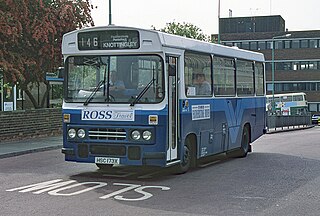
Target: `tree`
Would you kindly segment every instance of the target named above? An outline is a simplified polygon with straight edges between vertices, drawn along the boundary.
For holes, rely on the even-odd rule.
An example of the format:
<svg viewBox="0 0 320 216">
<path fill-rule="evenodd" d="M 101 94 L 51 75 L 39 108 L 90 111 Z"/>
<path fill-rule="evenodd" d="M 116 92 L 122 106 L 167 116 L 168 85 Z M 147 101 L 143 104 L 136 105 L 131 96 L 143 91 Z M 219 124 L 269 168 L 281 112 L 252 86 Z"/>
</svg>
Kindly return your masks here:
<svg viewBox="0 0 320 216">
<path fill-rule="evenodd" d="M 172 23 L 167 23 L 165 27 L 159 31 L 182 36 L 199 40 L 205 41 L 209 41 L 210 39 L 210 37 L 202 33 L 202 30 L 196 26 L 190 23 L 180 23 L 170 22 Z"/>
<path fill-rule="evenodd" d="M 42 82 L 49 86 L 45 78 L 45 72 L 52 71 L 62 65 L 61 45 L 63 33 L 94 24 L 90 14 L 92 5 L 90 5 L 89 0 L 2 0 L 0 3 L 0 69 L 4 74 L 6 80 L 14 83 L 28 95 L 35 108 L 39 108 L 44 107 L 49 88 L 46 91 L 40 103 L 37 102 L 31 92 L 32 88 Z"/>
</svg>

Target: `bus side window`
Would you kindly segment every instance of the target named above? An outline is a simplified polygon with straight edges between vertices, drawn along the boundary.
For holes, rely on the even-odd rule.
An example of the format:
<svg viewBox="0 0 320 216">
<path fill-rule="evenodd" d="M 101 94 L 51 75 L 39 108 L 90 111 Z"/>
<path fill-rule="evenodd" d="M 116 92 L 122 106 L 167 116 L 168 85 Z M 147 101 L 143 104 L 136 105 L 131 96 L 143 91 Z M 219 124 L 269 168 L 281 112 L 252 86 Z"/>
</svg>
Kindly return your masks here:
<svg viewBox="0 0 320 216">
<path fill-rule="evenodd" d="M 206 54 L 198 53 L 186 52 L 184 61 L 185 61 L 184 75 L 185 87 L 185 92 L 187 97 L 202 96 L 211 96 L 212 94 L 212 82 L 211 63 L 211 59 L 210 55 Z M 198 73 L 199 74 L 203 74 L 204 76 L 202 78 L 202 83 L 206 83 L 203 85 L 201 85 L 199 80 L 197 80 Z M 202 90 L 198 90 L 200 86 L 201 86 Z"/>
</svg>

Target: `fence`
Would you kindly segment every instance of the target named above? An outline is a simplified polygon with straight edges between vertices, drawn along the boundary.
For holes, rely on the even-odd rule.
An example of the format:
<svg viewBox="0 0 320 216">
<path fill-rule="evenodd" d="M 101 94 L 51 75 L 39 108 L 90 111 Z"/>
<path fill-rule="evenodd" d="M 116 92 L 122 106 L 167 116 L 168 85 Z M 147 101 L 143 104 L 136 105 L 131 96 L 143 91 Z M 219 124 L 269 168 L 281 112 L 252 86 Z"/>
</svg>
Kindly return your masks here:
<svg viewBox="0 0 320 216">
<path fill-rule="evenodd" d="M 62 134 L 62 112 L 61 108 L 45 108 L 47 109 L 24 110 L 0 112 L 0 142 L 6 140 L 14 140 L 21 139 L 38 137 L 42 137 Z"/>
<path fill-rule="evenodd" d="M 302 115 L 285 115 L 287 116 L 281 115 L 268 115 L 267 118 L 267 126 L 268 130 L 273 129 L 277 130 L 277 128 L 282 130 L 285 129 L 299 127 L 304 127 L 312 125 L 311 119 L 311 115 L 309 112 L 308 114 Z"/>
</svg>

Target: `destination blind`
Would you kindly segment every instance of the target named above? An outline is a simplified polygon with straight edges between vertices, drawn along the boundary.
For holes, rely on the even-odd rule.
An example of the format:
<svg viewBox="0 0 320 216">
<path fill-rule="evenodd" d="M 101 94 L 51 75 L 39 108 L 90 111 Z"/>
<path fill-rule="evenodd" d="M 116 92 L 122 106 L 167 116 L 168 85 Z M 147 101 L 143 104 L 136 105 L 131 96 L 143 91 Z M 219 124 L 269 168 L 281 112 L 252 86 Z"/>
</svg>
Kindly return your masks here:
<svg viewBox="0 0 320 216">
<path fill-rule="evenodd" d="M 104 31 L 100 31 L 82 32 L 78 33 L 78 50 L 104 50 L 125 49 L 137 49 L 140 47 L 139 40 L 139 32 L 132 30 L 108 30 Z"/>
</svg>

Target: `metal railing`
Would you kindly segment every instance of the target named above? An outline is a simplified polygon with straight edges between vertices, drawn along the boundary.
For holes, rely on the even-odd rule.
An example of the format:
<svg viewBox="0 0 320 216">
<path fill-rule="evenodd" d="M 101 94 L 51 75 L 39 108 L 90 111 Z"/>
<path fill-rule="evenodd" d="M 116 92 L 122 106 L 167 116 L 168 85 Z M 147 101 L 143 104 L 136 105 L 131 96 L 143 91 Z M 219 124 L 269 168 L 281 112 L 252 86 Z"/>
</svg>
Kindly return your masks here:
<svg viewBox="0 0 320 216">
<path fill-rule="evenodd" d="M 306 113 L 308 114 L 300 115 L 268 115 L 267 118 L 267 126 L 268 130 L 272 129 L 276 130 L 278 129 L 282 130 L 291 128 L 300 127 L 304 127 L 312 125 L 311 117 L 311 113 Z"/>
</svg>

